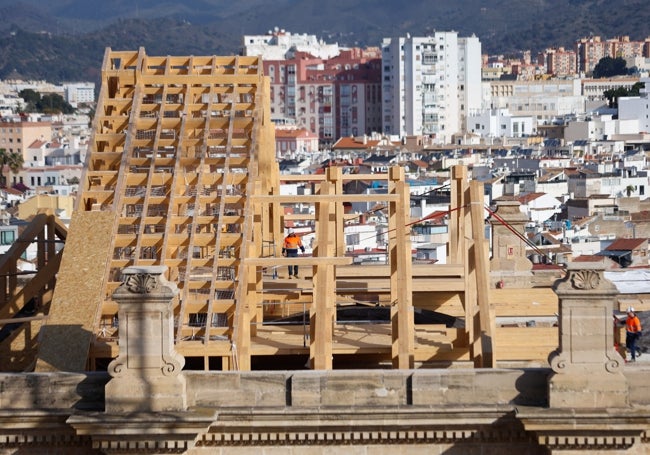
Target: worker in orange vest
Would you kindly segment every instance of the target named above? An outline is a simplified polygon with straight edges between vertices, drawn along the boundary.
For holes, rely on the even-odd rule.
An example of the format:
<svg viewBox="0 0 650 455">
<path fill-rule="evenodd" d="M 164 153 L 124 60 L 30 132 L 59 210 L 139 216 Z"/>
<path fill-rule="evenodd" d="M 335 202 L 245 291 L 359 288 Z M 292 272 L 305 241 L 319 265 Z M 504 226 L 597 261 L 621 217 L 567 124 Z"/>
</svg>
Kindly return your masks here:
<svg viewBox="0 0 650 455">
<path fill-rule="evenodd" d="M 298 252 L 299 248 L 304 254 L 305 249 L 300 238 L 295 234 L 294 230 L 290 228 L 288 231 L 288 235 L 285 237 L 283 246 L 282 251 L 283 256 L 288 257 L 298 257 Z M 298 265 L 288 265 L 289 278 L 293 277 L 298 278 Z"/>
<path fill-rule="evenodd" d="M 642 329 L 640 321 L 633 307 L 627 307 L 627 314 L 624 320 L 620 319 L 616 316 L 614 316 L 615 325 L 625 325 L 626 329 L 626 340 L 625 345 L 627 350 L 631 356 L 631 362 L 635 362 L 637 357 L 641 355 L 641 349 L 637 346 L 637 342 L 642 334 Z M 621 352 L 622 357 L 626 357 L 626 352 Z"/>
<path fill-rule="evenodd" d="M 640 321 L 635 312 L 634 307 L 629 307 L 627 310 L 627 317 L 625 321 L 626 329 L 626 347 L 630 353 L 631 357 L 631 362 L 635 362 L 637 355 L 640 355 L 640 351 L 637 347 L 637 341 L 642 333 L 642 329 Z"/>
</svg>

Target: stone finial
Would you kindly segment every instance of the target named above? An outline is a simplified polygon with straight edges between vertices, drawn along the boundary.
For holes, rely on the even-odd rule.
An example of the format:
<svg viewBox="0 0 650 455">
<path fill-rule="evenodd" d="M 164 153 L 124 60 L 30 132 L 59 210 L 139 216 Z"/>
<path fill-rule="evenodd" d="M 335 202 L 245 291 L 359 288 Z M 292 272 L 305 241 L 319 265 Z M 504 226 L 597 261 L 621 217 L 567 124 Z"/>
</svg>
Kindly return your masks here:
<svg viewBox="0 0 650 455">
<path fill-rule="evenodd" d="M 122 283 L 111 296 L 118 306 L 119 355 L 108 365 L 108 372 L 113 378 L 106 386 L 106 412 L 158 411 L 182 410 L 186 408 L 185 378 L 180 374 L 184 364 L 184 358 L 174 350 L 174 328 L 173 301 L 178 292 L 176 285 L 168 281 L 164 276 L 167 266 L 153 266 L 151 267 L 128 267 L 122 271 Z"/>
<path fill-rule="evenodd" d="M 569 263 L 565 278 L 556 282 L 554 289 L 560 299 L 559 322 L 559 348 L 549 356 L 549 362 L 555 374 L 549 381 L 549 398 L 551 407 L 621 407 L 627 405 L 627 387 L 625 378 L 622 372 L 624 361 L 614 347 L 614 330 L 612 318 L 615 298 L 618 292 L 615 286 L 603 276 L 604 266 L 598 263 Z"/>
</svg>

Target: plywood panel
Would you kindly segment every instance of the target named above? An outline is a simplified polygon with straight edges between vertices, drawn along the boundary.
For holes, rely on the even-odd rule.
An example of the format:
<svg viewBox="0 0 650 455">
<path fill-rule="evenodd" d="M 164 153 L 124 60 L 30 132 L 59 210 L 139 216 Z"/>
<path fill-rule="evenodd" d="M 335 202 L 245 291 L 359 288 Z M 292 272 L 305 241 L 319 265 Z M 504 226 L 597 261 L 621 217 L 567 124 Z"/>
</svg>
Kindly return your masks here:
<svg viewBox="0 0 650 455">
<path fill-rule="evenodd" d="M 58 279 L 47 324 L 42 328 L 39 352 L 35 371 L 84 371 L 92 338 L 95 319 L 102 301 L 102 288 L 106 261 L 110 256 L 109 250 L 114 216 L 113 212 L 85 212 L 77 211 L 73 215 L 59 271 Z"/>
</svg>

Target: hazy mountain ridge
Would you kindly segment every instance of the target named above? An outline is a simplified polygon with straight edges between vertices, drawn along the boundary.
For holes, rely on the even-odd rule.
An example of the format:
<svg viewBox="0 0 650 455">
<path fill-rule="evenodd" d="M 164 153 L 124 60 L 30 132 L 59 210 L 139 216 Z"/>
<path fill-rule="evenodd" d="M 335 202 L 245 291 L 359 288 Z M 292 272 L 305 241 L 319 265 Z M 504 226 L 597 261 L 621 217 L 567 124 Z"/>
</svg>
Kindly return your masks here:
<svg viewBox="0 0 650 455">
<path fill-rule="evenodd" d="M 150 55 L 231 54 L 240 52 L 242 34 L 263 34 L 277 25 L 291 32 L 314 34 L 329 42 L 337 42 L 343 46 L 379 45 L 384 37 L 425 34 L 434 30 L 457 30 L 460 36 L 478 35 L 485 53 L 506 53 L 521 49 L 541 50 L 546 47 L 563 46 L 572 48 L 576 39 L 593 34 L 608 38 L 625 34 L 638 41 L 650 35 L 650 11 L 645 0 L 481 0 L 463 0 L 455 3 L 444 0 L 413 0 L 402 2 L 391 0 L 278 0 L 271 4 L 264 0 L 190 0 L 182 2 L 147 0 L 114 0 L 110 2 L 82 0 L 52 0 L 44 4 L 39 0 L 23 0 L 18 3 L 0 0 L 0 12 L 4 19 L 0 27 L 0 79 L 15 71 L 26 78 L 61 80 L 86 80 L 89 76 L 98 74 L 105 48 L 134 49 L 144 45 Z"/>
</svg>

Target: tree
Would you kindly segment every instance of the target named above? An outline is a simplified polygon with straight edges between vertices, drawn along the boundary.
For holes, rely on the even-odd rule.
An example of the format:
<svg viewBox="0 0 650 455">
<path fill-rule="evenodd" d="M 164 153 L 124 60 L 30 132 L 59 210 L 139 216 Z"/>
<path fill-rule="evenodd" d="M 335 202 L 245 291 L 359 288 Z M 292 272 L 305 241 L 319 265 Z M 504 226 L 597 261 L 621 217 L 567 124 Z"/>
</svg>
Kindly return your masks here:
<svg viewBox="0 0 650 455">
<path fill-rule="evenodd" d="M 42 96 L 37 92 L 31 89 L 24 89 L 19 92 L 19 96 L 24 100 L 27 106 L 25 111 L 30 112 L 57 113 L 61 112 L 65 114 L 69 114 L 74 112 L 74 108 L 70 104 L 65 101 L 61 95 L 47 93 Z"/>
<path fill-rule="evenodd" d="M 603 93 L 604 97 L 608 100 L 609 107 L 616 108 L 618 107 L 618 100 L 620 97 L 635 96 L 639 96 L 640 90 L 644 85 L 643 83 L 637 82 L 629 89 L 622 86 L 606 90 Z"/>
<path fill-rule="evenodd" d="M 634 185 L 628 185 L 625 189 L 628 198 L 629 197 L 630 197 L 633 192 L 637 190 L 637 187 Z"/>
<path fill-rule="evenodd" d="M 8 166 L 12 173 L 16 173 L 23 167 L 24 161 L 22 153 L 18 152 L 7 152 L 5 148 L 0 148 L 0 187 L 6 187 L 5 178 L 3 174 L 5 164 Z"/>
<path fill-rule="evenodd" d="M 621 57 L 613 58 L 608 56 L 600 59 L 594 68 L 593 73 L 593 78 L 605 78 L 614 76 L 619 75 L 626 75 L 628 72 L 626 65 L 626 61 Z"/>
</svg>

